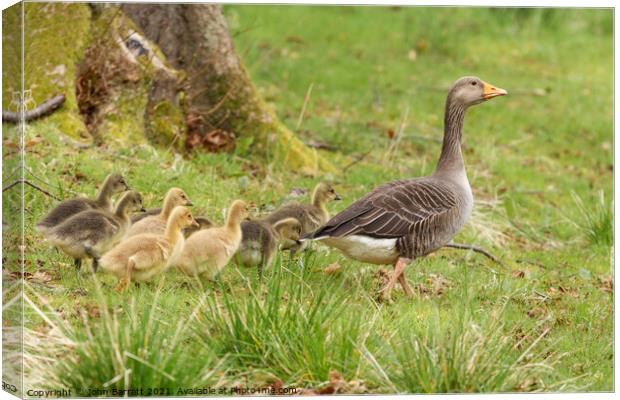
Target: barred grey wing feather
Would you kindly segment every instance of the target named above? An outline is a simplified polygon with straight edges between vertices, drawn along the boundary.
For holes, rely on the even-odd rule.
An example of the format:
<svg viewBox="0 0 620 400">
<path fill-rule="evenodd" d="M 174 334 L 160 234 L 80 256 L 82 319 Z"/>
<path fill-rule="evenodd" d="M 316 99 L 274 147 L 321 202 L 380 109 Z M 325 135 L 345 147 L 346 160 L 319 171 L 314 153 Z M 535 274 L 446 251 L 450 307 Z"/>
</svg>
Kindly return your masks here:
<svg viewBox="0 0 620 400">
<path fill-rule="evenodd" d="M 428 225 L 436 217 L 457 206 L 456 196 L 448 185 L 428 179 L 416 179 L 395 181 L 378 188 L 343 211 L 335 216 L 311 236 L 318 237 L 324 236 L 339 237 L 358 234 L 380 238 L 398 238 L 417 232 L 430 229 Z"/>
</svg>

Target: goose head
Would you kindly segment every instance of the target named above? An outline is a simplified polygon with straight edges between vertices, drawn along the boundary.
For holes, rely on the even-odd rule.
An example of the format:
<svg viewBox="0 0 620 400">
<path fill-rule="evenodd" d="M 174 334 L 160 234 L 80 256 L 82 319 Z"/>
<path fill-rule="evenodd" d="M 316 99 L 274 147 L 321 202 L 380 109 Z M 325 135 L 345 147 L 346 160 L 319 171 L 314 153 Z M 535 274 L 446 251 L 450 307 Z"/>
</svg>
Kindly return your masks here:
<svg viewBox="0 0 620 400">
<path fill-rule="evenodd" d="M 143 204 L 143 199 L 140 193 L 133 191 L 128 191 L 121 199 L 117 207 L 117 210 L 121 210 L 126 214 L 133 212 L 141 211 L 145 211 Z"/>
<path fill-rule="evenodd" d="M 249 204 L 241 200 L 235 200 L 231 205 L 228 214 L 227 221 L 232 224 L 237 225 L 241 223 L 241 221 L 247 218 L 249 214 L 250 210 L 253 206 L 252 202 Z"/>
<path fill-rule="evenodd" d="M 171 215 L 170 220 L 176 221 L 178 225 L 181 229 L 189 227 L 199 228 L 200 225 L 198 223 L 194 218 L 188 208 L 182 206 L 178 206 L 174 208 L 174 209 Z"/>
<path fill-rule="evenodd" d="M 331 200 L 341 200 L 341 197 L 335 191 L 333 187 L 328 183 L 322 182 L 317 185 L 314 190 L 313 195 L 313 203 L 318 204 L 324 204 Z"/>
<path fill-rule="evenodd" d="M 172 188 L 168 191 L 165 202 L 170 202 L 171 205 L 176 206 L 182 205 L 185 206 L 192 206 L 193 204 L 186 194 L 182 189 L 178 188 Z"/>
<path fill-rule="evenodd" d="M 302 233 L 302 227 L 300 221 L 293 217 L 283 219 L 277 222 L 273 226 L 274 230 L 278 233 L 280 240 L 284 242 L 297 242 Z"/>
<path fill-rule="evenodd" d="M 452 86 L 449 92 L 448 98 L 452 101 L 465 108 L 470 106 L 479 104 L 495 97 L 506 95 L 507 91 L 483 81 L 480 78 L 471 76 L 459 78 Z"/>
<path fill-rule="evenodd" d="M 115 173 L 116 174 L 111 174 L 107 177 L 105 181 L 104 186 L 108 187 L 111 194 L 120 193 L 131 189 L 127 183 L 122 175 Z"/>
</svg>

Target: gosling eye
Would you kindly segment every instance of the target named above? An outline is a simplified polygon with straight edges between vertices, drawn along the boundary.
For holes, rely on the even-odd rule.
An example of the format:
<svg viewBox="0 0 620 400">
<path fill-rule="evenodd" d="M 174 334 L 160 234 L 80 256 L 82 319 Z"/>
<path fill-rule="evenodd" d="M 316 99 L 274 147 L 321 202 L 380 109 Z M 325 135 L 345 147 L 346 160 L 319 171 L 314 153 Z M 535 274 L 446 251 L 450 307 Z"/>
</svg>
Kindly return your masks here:
<svg viewBox="0 0 620 400">
<path fill-rule="evenodd" d="M 477 84 L 477 82 L 476 81 L 472 81 L 471 84 L 472 86 L 476 86 Z"/>
</svg>

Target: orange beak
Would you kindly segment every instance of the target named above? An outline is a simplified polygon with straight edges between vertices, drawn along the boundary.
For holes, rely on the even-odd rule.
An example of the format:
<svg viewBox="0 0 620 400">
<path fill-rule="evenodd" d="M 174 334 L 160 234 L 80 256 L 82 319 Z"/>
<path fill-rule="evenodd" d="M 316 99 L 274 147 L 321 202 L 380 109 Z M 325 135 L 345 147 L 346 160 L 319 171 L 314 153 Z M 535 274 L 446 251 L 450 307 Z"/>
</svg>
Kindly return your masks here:
<svg viewBox="0 0 620 400">
<path fill-rule="evenodd" d="M 507 91 L 503 89 L 494 86 L 485 82 L 483 82 L 483 98 L 486 100 L 499 96 L 507 95 Z"/>
</svg>

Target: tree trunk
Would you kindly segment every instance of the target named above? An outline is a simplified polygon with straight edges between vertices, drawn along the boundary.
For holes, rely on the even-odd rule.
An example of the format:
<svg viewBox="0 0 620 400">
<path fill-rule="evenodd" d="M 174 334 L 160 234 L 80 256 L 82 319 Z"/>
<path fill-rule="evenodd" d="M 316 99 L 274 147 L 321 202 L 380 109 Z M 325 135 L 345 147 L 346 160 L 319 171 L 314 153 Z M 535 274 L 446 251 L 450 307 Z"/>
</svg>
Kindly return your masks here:
<svg viewBox="0 0 620 400">
<path fill-rule="evenodd" d="M 186 72 L 186 80 L 174 89 L 170 84 L 155 84 L 150 101 L 154 106 L 161 102 L 178 97 L 178 92 L 184 93 L 187 132 L 186 147 L 211 147 L 233 143 L 235 136 L 238 145 L 249 152 L 272 158 L 276 162 L 282 162 L 288 167 L 307 174 L 315 174 L 320 170 L 333 170 L 332 166 L 318 155 L 316 151 L 305 146 L 277 118 L 258 93 L 236 52 L 220 6 L 207 4 L 123 4 L 121 7 L 125 15 L 132 19 L 148 39 L 156 43 L 174 69 Z"/>
</svg>

